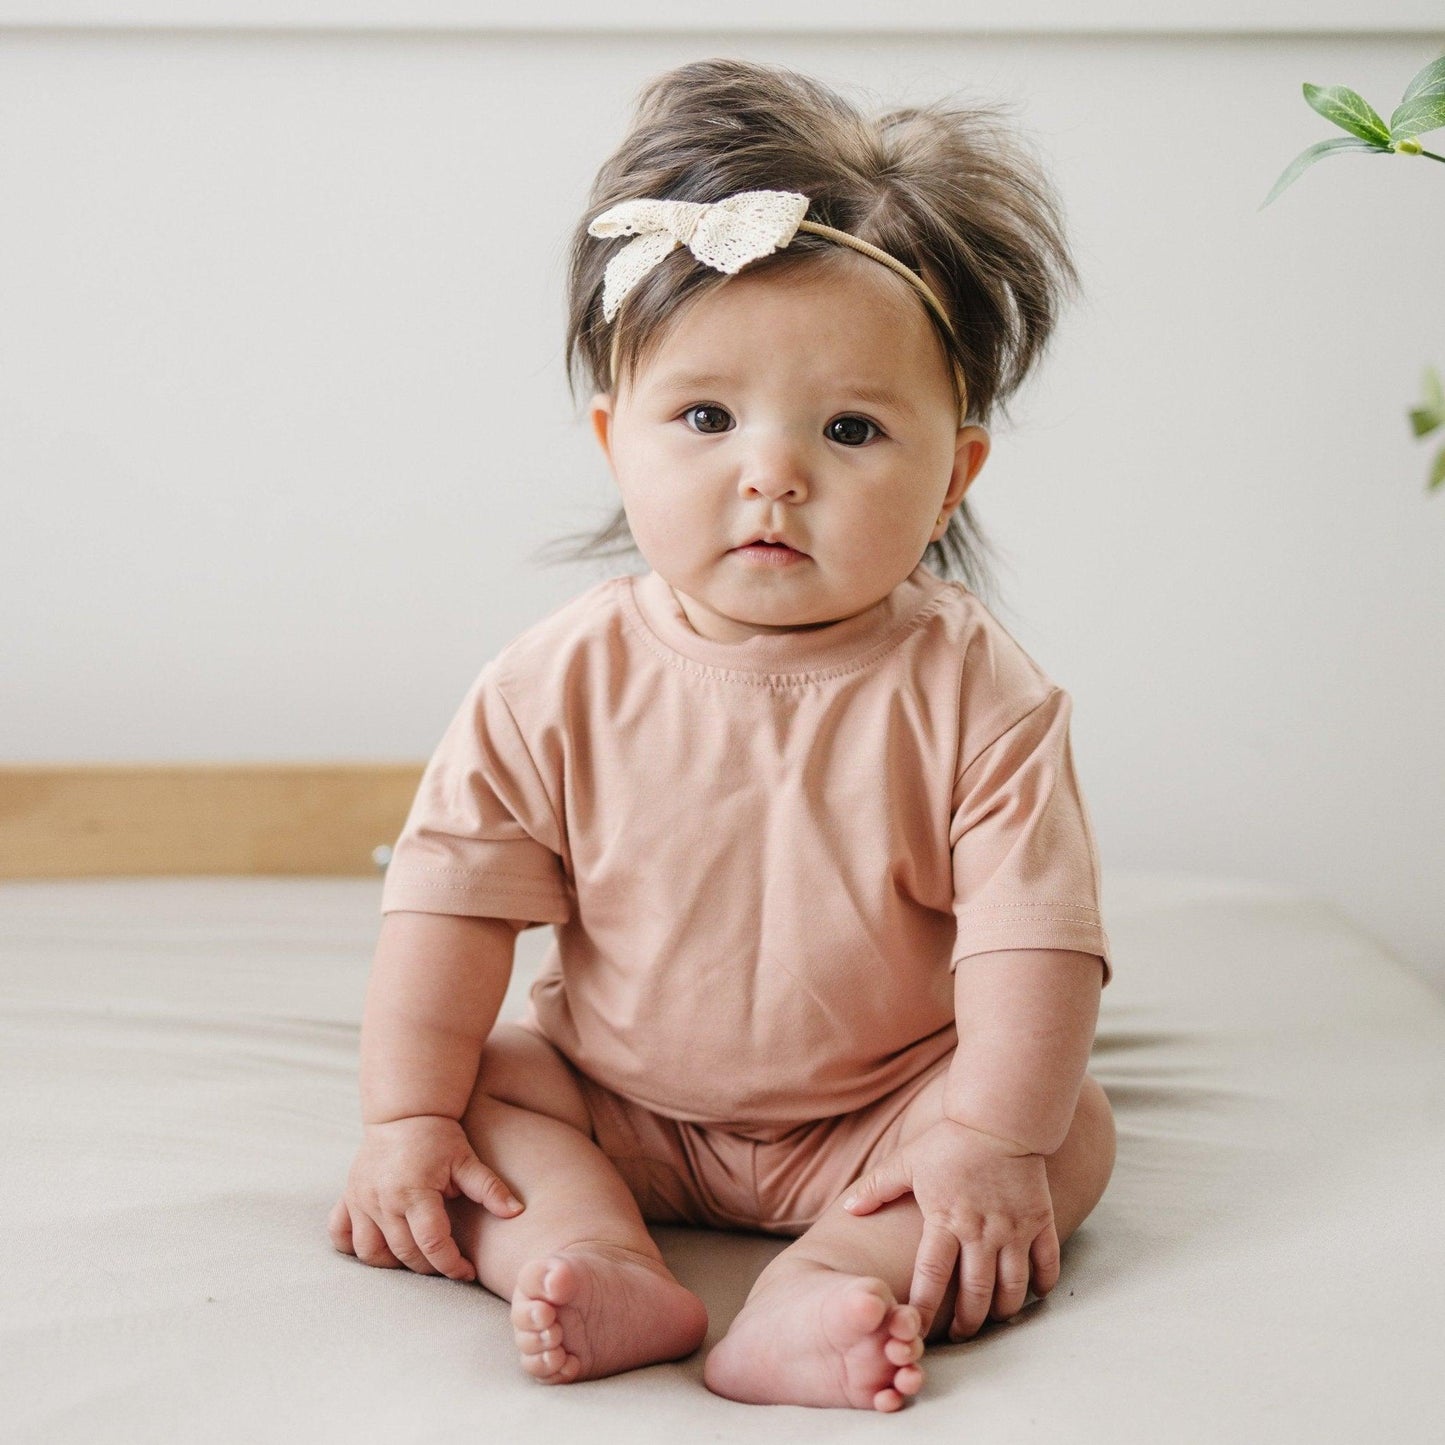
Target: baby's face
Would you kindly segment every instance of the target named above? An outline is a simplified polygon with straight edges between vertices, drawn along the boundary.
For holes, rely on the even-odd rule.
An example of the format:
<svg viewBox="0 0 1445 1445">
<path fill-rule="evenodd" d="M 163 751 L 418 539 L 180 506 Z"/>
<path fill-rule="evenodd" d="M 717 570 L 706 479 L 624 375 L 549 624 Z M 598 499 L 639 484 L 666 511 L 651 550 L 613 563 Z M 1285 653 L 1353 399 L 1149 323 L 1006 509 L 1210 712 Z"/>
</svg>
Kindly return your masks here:
<svg viewBox="0 0 1445 1445">
<path fill-rule="evenodd" d="M 648 564 L 672 586 L 693 629 L 721 642 L 841 621 L 877 603 L 915 569 L 927 545 L 938 537 L 988 454 L 988 435 L 976 426 L 960 427 L 943 349 L 917 291 L 878 262 L 843 249 L 830 263 L 780 276 L 737 274 L 681 314 L 632 384 L 594 398 L 590 416 L 617 483 L 634 539 Z M 739 550 L 763 532 L 780 535 L 795 554 Z"/>
</svg>

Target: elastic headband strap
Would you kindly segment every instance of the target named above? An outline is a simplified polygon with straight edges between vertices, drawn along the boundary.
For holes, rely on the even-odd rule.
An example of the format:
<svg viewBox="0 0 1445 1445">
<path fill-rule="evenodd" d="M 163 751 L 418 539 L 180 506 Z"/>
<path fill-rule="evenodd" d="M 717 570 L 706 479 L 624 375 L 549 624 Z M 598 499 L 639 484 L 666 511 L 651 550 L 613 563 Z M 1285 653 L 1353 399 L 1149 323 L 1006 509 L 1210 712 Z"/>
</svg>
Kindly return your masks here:
<svg viewBox="0 0 1445 1445">
<path fill-rule="evenodd" d="M 803 220 L 798 229 L 813 232 L 845 245 L 885 265 L 911 283 L 918 291 L 950 336 L 955 335 L 951 320 L 933 292 L 919 275 L 889 253 L 849 233 L 815 222 Z"/>
</svg>

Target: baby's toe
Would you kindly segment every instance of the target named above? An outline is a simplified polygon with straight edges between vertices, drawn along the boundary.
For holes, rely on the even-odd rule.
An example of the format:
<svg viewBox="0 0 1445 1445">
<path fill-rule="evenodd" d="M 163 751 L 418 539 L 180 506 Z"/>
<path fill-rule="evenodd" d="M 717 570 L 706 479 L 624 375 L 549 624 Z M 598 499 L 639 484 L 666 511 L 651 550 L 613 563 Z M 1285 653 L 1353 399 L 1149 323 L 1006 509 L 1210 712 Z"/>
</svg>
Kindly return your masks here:
<svg viewBox="0 0 1445 1445">
<path fill-rule="evenodd" d="M 884 1346 L 884 1354 L 889 1363 L 900 1366 L 909 1365 L 921 1357 L 924 1351 L 923 1341 L 916 1336 L 912 1339 L 889 1338 Z"/>
<path fill-rule="evenodd" d="M 546 1300 L 530 1298 L 519 1292 L 513 1299 L 511 1318 L 514 1329 L 518 1331 L 541 1331 L 555 1324 L 558 1318 L 556 1308 Z"/>
<path fill-rule="evenodd" d="M 894 1376 L 893 1387 L 904 1396 L 911 1396 L 917 1394 L 924 1384 L 924 1375 L 922 1369 L 915 1365 L 908 1365 L 898 1370 Z"/>
<path fill-rule="evenodd" d="M 564 1256 L 553 1255 L 529 1262 L 518 1275 L 518 1287 L 535 1298 L 559 1306 L 572 1302 L 579 1290 L 580 1278 L 573 1262 Z"/>
<path fill-rule="evenodd" d="M 524 1353 L 521 1362 L 525 1370 L 530 1374 L 540 1379 L 545 1379 L 556 1374 L 566 1362 L 566 1351 L 558 1345 L 550 1348 L 545 1348 L 535 1353 Z"/>
<path fill-rule="evenodd" d="M 845 1293 L 841 1303 L 841 1318 L 845 1326 L 860 1337 L 872 1334 L 881 1327 L 893 1303 L 881 1281 L 858 1279 Z"/>
<path fill-rule="evenodd" d="M 892 1412 L 901 1409 L 904 1403 L 903 1396 L 893 1388 L 886 1388 L 875 1393 L 873 1400 L 874 1409 L 881 1412 Z"/>
<path fill-rule="evenodd" d="M 580 1363 L 578 1357 L 569 1354 L 559 1346 L 544 1351 L 540 1354 L 522 1357 L 522 1367 L 542 1384 L 569 1383 L 579 1373 Z"/>
<path fill-rule="evenodd" d="M 554 1324 L 543 1331 L 519 1330 L 514 1332 L 519 1351 L 523 1356 L 537 1355 L 562 1344 L 562 1332 L 560 1326 Z"/>
<path fill-rule="evenodd" d="M 914 1306 L 904 1304 L 898 1306 L 891 1311 L 888 1322 L 889 1333 L 893 1338 L 904 1340 L 918 1338 L 921 1334 L 922 1323 L 920 1313 Z"/>
</svg>

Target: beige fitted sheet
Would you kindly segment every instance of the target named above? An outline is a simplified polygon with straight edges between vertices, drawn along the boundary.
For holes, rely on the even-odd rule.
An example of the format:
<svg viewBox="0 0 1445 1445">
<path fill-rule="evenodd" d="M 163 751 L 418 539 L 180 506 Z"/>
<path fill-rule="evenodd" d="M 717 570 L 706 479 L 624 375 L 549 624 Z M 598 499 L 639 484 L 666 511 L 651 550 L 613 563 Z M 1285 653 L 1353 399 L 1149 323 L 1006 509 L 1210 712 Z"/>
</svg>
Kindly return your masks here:
<svg viewBox="0 0 1445 1445">
<path fill-rule="evenodd" d="M 1119 1158 L 1107 1196 L 1065 1249 L 1061 1285 L 1012 1323 L 990 1325 L 973 1341 L 929 1351 L 926 1390 L 899 1417 L 733 1404 L 704 1390 L 701 1357 L 563 1389 L 537 1386 L 515 1364 L 505 1304 L 474 1285 L 366 1267 L 331 1250 L 324 1227 L 356 1143 L 357 1028 L 381 890 L 372 880 L 229 878 L 0 883 L 0 1437 L 9 1442 L 222 1442 L 735 1441 L 1431 1441 L 1443 1438 L 1436 1386 L 1445 1349 L 1445 1003 L 1333 908 L 1291 892 L 1224 880 L 1110 873 L 1104 899 L 1117 973 L 1106 993 L 1092 1067 L 1115 1103 Z M 671 1266 L 707 1303 L 715 1340 L 780 1242 L 762 1236 L 659 1230 Z M 508 1010 L 515 1013 L 546 938 L 524 933 Z"/>
</svg>

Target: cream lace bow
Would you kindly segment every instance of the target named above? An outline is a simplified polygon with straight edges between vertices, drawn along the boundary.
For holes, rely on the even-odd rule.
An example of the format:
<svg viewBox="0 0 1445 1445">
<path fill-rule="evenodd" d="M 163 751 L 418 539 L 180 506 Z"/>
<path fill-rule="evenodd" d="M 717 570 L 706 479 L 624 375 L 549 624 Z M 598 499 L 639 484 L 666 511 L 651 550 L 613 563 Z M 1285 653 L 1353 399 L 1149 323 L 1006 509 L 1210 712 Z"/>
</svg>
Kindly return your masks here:
<svg viewBox="0 0 1445 1445">
<path fill-rule="evenodd" d="M 699 203 L 682 200 L 642 198 L 620 202 L 597 216 L 588 227 L 589 234 L 603 239 L 632 234 L 638 238 L 611 258 L 604 272 L 603 313 L 610 323 L 630 290 L 677 245 L 686 245 L 696 259 L 720 271 L 733 275 L 749 262 L 789 244 L 808 210 L 809 197 L 788 191 L 758 190 L 739 192 L 715 203 Z"/>
</svg>

